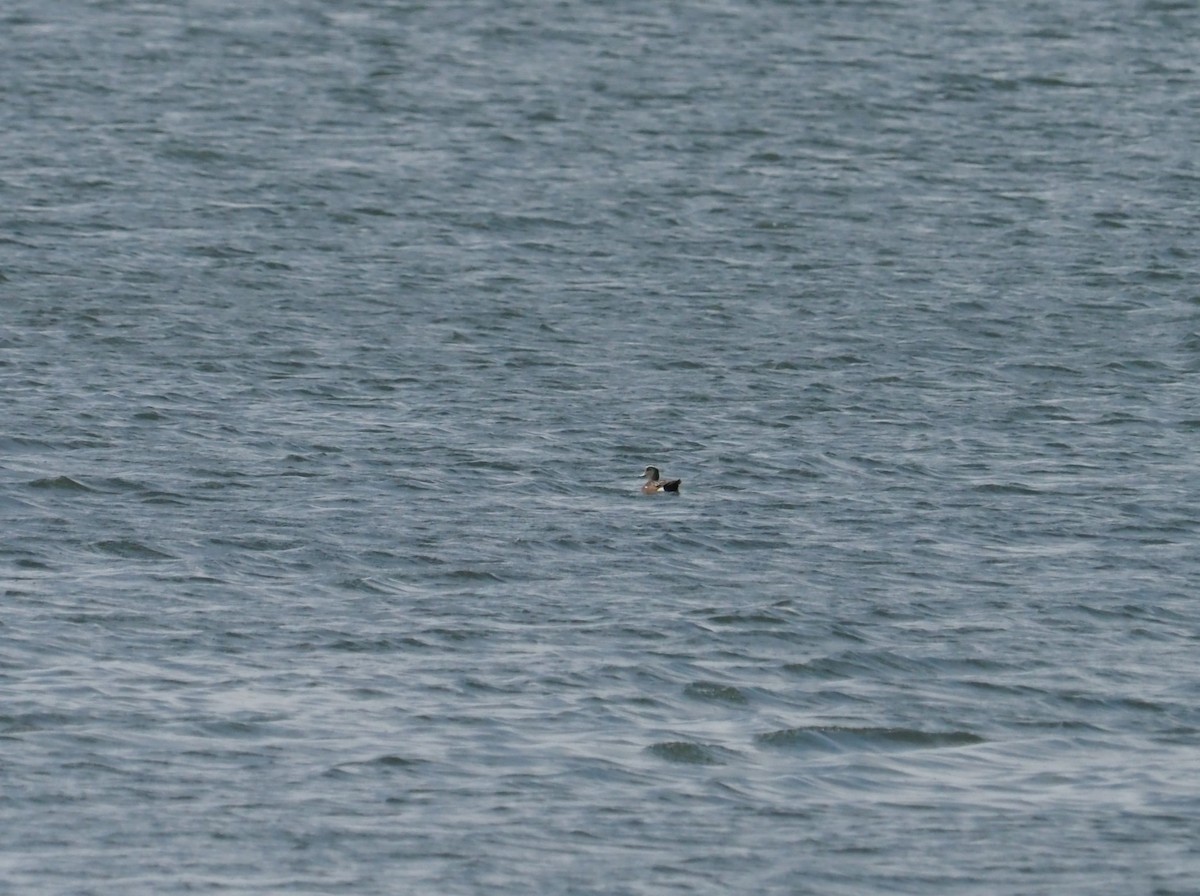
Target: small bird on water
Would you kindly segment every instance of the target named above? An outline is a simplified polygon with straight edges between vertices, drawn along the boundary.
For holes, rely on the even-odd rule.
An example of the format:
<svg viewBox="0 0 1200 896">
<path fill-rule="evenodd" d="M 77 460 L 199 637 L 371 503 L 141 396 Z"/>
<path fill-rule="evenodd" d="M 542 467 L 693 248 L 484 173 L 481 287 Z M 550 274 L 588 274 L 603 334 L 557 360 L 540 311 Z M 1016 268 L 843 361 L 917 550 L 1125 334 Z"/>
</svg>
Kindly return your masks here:
<svg viewBox="0 0 1200 896">
<path fill-rule="evenodd" d="M 642 476 L 647 480 L 642 486 L 641 491 L 645 494 L 655 494 L 665 492 L 678 493 L 682 479 L 664 480 L 660 478 L 660 472 L 657 467 L 647 466 Z"/>
</svg>

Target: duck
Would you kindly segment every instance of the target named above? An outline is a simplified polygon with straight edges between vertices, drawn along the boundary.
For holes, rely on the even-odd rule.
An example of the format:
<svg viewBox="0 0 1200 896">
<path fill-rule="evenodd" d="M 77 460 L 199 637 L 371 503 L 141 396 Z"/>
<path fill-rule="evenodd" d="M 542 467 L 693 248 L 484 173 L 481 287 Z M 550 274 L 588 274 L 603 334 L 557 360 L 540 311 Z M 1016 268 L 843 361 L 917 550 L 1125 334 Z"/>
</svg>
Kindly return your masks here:
<svg viewBox="0 0 1200 896">
<path fill-rule="evenodd" d="M 647 466 L 642 476 L 647 480 L 642 486 L 641 491 L 645 494 L 655 494 L 665 492 L 678 493 L 682 479 L 665 480 L 661 479 L 659 468 L 652 466 Z"/>
</svg>

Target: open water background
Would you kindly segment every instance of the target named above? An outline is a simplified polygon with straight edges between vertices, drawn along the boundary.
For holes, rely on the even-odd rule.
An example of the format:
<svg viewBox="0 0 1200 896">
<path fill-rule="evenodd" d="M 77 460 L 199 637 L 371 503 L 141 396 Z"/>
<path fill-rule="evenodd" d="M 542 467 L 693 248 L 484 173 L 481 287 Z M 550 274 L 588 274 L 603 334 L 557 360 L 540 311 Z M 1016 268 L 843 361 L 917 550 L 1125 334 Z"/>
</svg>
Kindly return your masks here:
<svg viewBox="0 0 1200 896">
<path fill-rule="evenodd" d="M 1200 388 L 1200 13 L 1193 2 L 770 2 L 766 0 L 419 2 L 8 0 L 0 13 L 0 877 L 5 893 L 856 894 L 1195 893 L 1200 875 Z M 648 462 L 685 481 L 679 498 L 642 498 L 636 476 Z"/>
</svg>

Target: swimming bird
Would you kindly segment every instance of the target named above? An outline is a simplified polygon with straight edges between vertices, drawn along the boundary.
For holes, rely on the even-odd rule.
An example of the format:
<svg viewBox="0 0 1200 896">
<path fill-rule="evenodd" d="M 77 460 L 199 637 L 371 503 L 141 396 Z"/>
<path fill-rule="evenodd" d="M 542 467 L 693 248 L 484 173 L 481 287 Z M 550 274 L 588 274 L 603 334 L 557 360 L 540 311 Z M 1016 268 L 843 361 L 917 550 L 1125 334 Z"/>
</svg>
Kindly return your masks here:
<svg viewBox="0 0 1200 896">
<path fill-rule="evenodd" d="M 647 466 L 642 476 L 647 480 L 640 490 L 645 494 L 654 494 L 664 492 L 678 493 L 682 479 L 666 480 L 661 479 L 659 469 L 653 466 Z"/>
</svg>

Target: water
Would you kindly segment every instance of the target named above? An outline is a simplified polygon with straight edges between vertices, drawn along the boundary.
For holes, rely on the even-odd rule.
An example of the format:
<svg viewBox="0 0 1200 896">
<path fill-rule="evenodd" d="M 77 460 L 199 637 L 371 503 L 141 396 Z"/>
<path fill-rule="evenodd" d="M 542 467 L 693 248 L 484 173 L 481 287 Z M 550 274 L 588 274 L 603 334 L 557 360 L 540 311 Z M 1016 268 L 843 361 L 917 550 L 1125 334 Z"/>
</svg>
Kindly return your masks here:
<svg viewBox="0 0 1200 896">
<path fill-rule="evenodd" d="M 17 3 L 0 12 L 0 578 L 0 879 L 8 893 L 1151 893 L 1190 894 L 1200 873 L 1200 684 L 1196 614 L 1200 333 L 1198 10 L 1190 3 L 1066 3 L 566 2 Z M 679 498 L 639 496 L 637 475 L 647 463 L 685 481 Z"/>
</svg>

